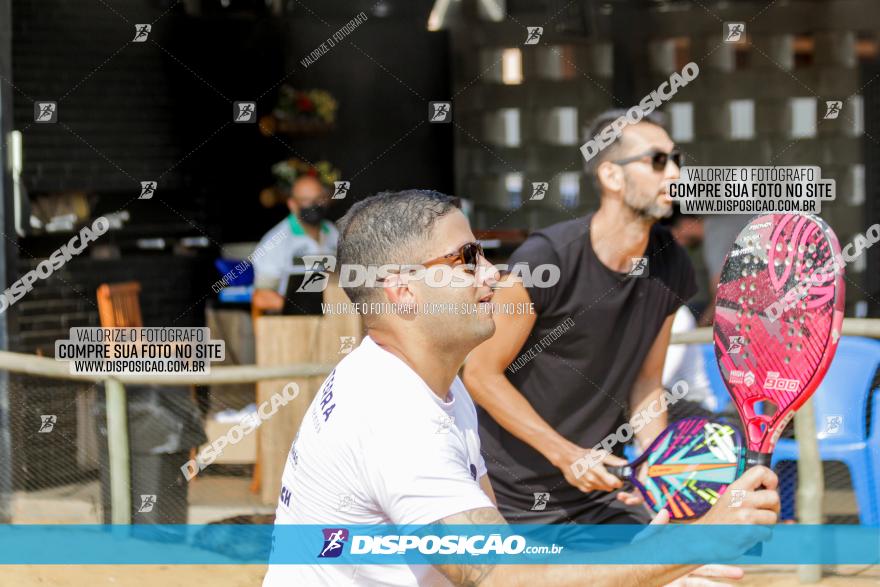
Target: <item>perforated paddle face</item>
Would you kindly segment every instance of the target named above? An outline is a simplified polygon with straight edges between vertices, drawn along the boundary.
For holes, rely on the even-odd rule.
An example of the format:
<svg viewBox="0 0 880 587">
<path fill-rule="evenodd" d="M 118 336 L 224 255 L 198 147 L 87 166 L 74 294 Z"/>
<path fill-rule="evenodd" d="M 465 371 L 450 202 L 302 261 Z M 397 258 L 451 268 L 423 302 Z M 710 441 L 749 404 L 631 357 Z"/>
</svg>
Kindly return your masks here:
<svg viewBox="0 0 880 587">
<path fill-rule="evenodd" d="M 647 477 L 643 483 L 634 476 L 629 479 L 645 498 L 647 504 L 656 512 L 667 508 L 672 519 L 685 520 L 699 517 L 709 510 L 726 489 L 739 475 L 744 467 L 742 437 L 738 429 L 722 420 L 713 421 L 702 417 L 689 417 L 673 423 L 658 436 L 644 454 L 631 465 L 634 475 L 642 462 L 647 462 Z"/>
<path fill-rule="evenodd" d="M 715 351 L 722 377 L 741 416 L 749 453 L 764 453 L 759 462 L 766 462 L 787 422 L 819 385 L 833 357 L 839 339 L 844 307 L 844 284 L 839 243 L 831 228 L 818 217 L 798 214 L 778 214 L 756 217 L 739 234 L 724 264 L 716 298 L 714 333 Z"/>
</svg>

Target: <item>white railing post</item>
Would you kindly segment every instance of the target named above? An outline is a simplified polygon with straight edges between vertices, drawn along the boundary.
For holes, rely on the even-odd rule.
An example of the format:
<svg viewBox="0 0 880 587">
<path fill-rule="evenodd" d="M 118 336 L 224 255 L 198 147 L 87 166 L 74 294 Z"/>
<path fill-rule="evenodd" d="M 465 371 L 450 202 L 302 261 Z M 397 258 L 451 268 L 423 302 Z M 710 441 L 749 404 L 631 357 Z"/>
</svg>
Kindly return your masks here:
<svg viewBox="0 0 880 587">
<path fill-rule="evenodd" d="M 111 524 L 131 524 L 130 454 L 129 447 L 127 405 L 127 400 L 124 386 L 119 380 L 111 378 L 105 381 L 105 387 L 107 427 L 107 436 L 109 459 L 111 518 Z"/>
<path fill-rule="evenodd" d="M 795 416 L 795 435 L 798 446 L 797 478 L 798 482 L 796 501 L 796 506 L 798 523 L 816 525 L 822 524 L 822 505 L 824 489 L 824 479 L 822 462 L 817 441 L 813 397 L 798 410 Z M 822 565 L 798 565 L 798 575 L 800 583 L 818 583 L 822 576 Z M 816 549 L 808 555 L 819 554 L 818 545 L 803 544 L 804 549 Z"/>
</svg>

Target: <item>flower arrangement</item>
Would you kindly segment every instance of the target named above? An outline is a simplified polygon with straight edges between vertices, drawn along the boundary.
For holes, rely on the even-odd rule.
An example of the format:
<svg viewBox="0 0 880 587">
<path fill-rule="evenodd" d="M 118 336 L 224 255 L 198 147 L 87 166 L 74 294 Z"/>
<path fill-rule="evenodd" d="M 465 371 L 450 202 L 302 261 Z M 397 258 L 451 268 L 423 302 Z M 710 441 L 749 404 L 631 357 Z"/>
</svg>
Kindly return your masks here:
<svg viewBox="0 0 880 587">
<path fill-rule="evenodd" d="M 277 179 L 280 188 L 287 190 L 291 187 L 296 178 L 302 175 L 307 175 L 315 177 L 324 184 L 328 186 L 333 186 L 334 182 L 340 179 L 341 172 L 328 161 L 324 160 L 311 164 L 296 158 L 291 158 L 274 164 L 271 168 L 272 173 Z"/>
<path fill-rule="evenodd" d="M 331 126 L 335 121 L 338 104 L 334 97 L 327 91 L 318 89 L 304 90 L 298 90 L 286 85 L 280 88 L 278 104 L 275 109 L 275 115 L 280 119 L 307 121 L 318 121 Z"/>
</svg>

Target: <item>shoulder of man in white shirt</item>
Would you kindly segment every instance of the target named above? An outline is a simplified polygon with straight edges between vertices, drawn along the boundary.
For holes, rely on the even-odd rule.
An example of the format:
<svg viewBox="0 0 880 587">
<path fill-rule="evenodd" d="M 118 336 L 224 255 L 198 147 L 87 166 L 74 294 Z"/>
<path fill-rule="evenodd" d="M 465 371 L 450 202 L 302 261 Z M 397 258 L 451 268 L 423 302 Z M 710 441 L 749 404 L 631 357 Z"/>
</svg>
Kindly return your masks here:
<svg viewBox="0 0 880 587">
<path fill-rule="evenodd" d="M 402 455 L 432 447 L 436 450 L 446 450 L 451 440 L 447 433 L 452 424 L 460 429 L 471 428 L 475 431 L 477 418 L 474 404 L 460 379 L 456 378 L 452 386 L 452 393 L 455 403 L 453 420 L 427 386 L 404 365 L 396 364 L 398 359 L 374 348 L 358 347 L 337 366 L 333 381 L 333 401 L 336 405 L 332 415 L 346 431 L 345 436 L 363 447 L 369 445 L 384 451 L 390 446 Z"/>
<path fill-rule="evenodd" d="M 290 235 L 289 221 L 285 218 L 277 223 L 266 232 L 260 240 L 258 248 L 267 248 L 274 244 L 275 246 L 285 239 L 285 237 Z"/>
<path fill-rule="evenodd" d="M 427 390 L 417 376 L 404 365 L 398 363 L 397 359 L 366 341 L 340 362 L 335 371 L 333 385 L 343 399 L 352 406 L 353 410 L 362 416 L 369 413 L 383 421 L 397 421 L 406 418 L 405 410 L 425 402 L 423 395 Z"/>
</svg>

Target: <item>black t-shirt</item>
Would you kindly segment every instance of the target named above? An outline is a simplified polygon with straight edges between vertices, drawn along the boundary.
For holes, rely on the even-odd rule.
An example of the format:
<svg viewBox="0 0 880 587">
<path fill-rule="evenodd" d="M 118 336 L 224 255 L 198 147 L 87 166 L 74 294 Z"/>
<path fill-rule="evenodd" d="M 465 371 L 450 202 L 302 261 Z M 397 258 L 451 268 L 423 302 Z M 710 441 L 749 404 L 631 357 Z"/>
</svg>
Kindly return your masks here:
<svg viewBox="0 0 880 587">
<path fill-rule="evenodd" d="M 666 318 L 676 312 L 697 290 L 690 259 L 664 226 L 653 225 L 646 252 L 648 277 L 637 277 L 611 270 L 597 258 L 589 237 L 590 216 L 560 223 L 535 232 L 513 253 L 508 265 L 526 262 L 532 269 L 547 262 L 561 267 L 560 282 L 551 288 L 527 287 L 537 315 L 535 326 L 517 356 L 536 346 L 540 351 L 512 364 L 504 373 L 546 422 L 566 439 L 590 449 L 629 418 L 629 394 L 642 365 Z M 538 452 L 502 428 L 485 410 L 479 410 L 481 444 L 501 512 L 511 520 L 545 523 L 604 519 L 600 510 L 613 502 L 614 494 L 599 491 L 585 494 L 568 484 L 561 472 Z M 550 492 L 550 500 L 543 511 L 530 511 L 539 492 Z"/>
</svg>

